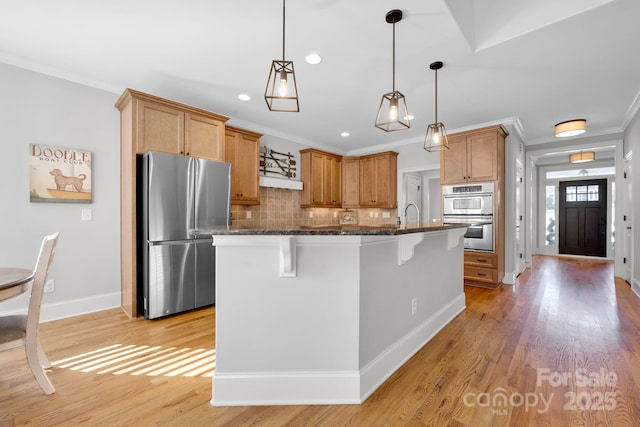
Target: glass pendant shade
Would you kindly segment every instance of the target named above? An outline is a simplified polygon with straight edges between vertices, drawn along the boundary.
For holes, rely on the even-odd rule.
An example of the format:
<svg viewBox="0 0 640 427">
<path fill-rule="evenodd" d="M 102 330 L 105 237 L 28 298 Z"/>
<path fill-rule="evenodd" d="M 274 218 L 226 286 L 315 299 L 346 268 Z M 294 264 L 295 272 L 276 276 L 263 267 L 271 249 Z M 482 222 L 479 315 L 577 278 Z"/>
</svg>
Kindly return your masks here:
<svg viewBox="0 0 640 427">
<path fill-rule="evenodd" d="M 404 95 L 398 91 L 394 91 L 383 95 L 380 104 L 376 120 L 376 127 L 389 132 L 409 128 L 410 124 L 408 118 L 408 112 Z"/>
<path fill-rule="evenodd" d="M 295 112 L 299 112 L 299 105 L 296 80 L 293 61 L 273 60 L 265 93 L 265 99 L 270 111 Z"/>
<path fill-rule="evenodd" d="M 381 101 L 376 117 L 375 126 L 387 132 L 395 131 L 410 128 L 409 116 L 405 96 L 400 92 L 395 89 L 395 23 L 400 21 L 403 15 L 401 10 L 395 9 L 388 12 L 385 17 L 386 22 L 393 25 L 393 43 L 392 82 L 392 91 L 383 95 Z"/>
<path fill-rule="evenodd" d="M 426 135 L 424 145 L 424 149 L 429 152 L 434 151 L 444 150 L 449 148 L 448 141 L 444 124 L 440 122 L 436 122 L 438 123 L 429 124 Z"/>
<path fill-rule="evenodd" d="M 285 20 L 286 16 L 285 9 L 285 0 L 283 0 L 282 39 L 282 60 L 273 60 L 270 71 L 264 97 L 270 111 L 291 112 L 299 112 L 299 105 L 296 81 L 293 62 L 285 60 Z"/>
<path fill-rule="evenodd" d="M 428 125 L 424 143 L 424 149 L 429 152 L 449 149 L 448 140 L 445 127 L 443 123 L 438 121 L 437 108 L 438 103 L 437 98 L 437 71 L 443 67 L 443 63 L 440 61 L 430 63 L 430 69 L 435 71 L 435 119 L 434 123 Z"/>
</svg>

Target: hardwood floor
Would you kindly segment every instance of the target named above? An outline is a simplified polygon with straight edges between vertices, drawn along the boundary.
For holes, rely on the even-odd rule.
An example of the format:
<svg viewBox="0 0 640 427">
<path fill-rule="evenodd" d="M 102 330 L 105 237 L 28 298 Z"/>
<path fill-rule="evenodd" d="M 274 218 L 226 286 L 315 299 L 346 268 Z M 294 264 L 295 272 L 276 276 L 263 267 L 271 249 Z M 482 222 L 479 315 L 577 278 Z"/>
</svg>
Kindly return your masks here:
<svg viewBox="0 0 640 427">
<path fill-rule="evenodd" d="M 613 278 L 613 265 L 606 261 L 534 256 L 533 268 L 524 272 L 514 286 L 505 285 L 497 290 L 466 287 L 467 309 L 460 314 L 361 405 L 233 407 L 210 407 L 211 373 L 215 365 L 213 307 L 160 320 L 130 320 L 118 309 L 43 324 L 40 329 L 43 346 L 54 366 L 48 374 L 57 391 L 51 396 L 44 395 L 32 377 L 21 349 L 0 353 L 0 427 L 29 425 L 44 426 L 108 425 L 173 426 L 333 426 L 342 425 L 365 426 L 640 426 L 640 301 L 624 281 Z"/>
</svg>

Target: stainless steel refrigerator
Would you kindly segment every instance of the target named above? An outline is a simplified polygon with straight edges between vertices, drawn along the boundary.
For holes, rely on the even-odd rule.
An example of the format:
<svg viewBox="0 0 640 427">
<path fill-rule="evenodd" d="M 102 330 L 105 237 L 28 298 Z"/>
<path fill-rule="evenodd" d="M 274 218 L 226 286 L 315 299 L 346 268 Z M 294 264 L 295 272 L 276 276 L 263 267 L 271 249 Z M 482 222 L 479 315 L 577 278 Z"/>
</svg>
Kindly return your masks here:
<svg viewBox="0 0 640 427">
<path fill-rule="evenodd" d="M 143 310 L 145 317 L 151 319 L 214 304 L 215 300 L 215 248 L 211 237 L 198 236 L 194 231 L 229 224 L 230 208 L 230 164 L 150 151 L 143 156 L 142 176 L 143 262 Z"/>
</svg>

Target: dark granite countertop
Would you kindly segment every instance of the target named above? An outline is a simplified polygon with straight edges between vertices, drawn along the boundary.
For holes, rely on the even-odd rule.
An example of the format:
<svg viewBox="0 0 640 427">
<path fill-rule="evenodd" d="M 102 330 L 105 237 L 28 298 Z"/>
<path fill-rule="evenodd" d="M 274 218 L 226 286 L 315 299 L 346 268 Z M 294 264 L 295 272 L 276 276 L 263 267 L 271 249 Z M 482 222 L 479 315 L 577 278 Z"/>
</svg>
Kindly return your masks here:
<svg viewBox="0 0 640 427">
<path fill-rule="evenodd" d="M 444 225 L 437 222 L 429 223 L 425 222 L 423 223 L 409 223 L 408 226 L 382 225 L 375 226 L 355 225 L 342 225 L 304 226 L 285 228 L 262 229 L 250 228 L 244 228 L 235 226 L 200 229 L 193 230 L 194 235 L 198 236 L 233 235 L 398 235 L 414 233 L 430 232 L 468 227 L 471 224 L 450 224 Z"/>
</svg>

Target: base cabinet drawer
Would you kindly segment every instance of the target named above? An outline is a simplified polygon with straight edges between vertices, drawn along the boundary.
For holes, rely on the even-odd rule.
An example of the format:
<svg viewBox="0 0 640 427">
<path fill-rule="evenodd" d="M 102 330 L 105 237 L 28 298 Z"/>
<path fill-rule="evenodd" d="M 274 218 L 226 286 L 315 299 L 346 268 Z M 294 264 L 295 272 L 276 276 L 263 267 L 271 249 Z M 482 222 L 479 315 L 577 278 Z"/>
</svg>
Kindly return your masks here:
<svg viewBox="0 0 640 427">
<path fill-rule="evenodd" d="M 464 268 L 464 278 L 476 281 L 491 283 L 497 283 L 497 269 L 480 267 L 465 265 Z"/>
<path fill-rule="evenodd" d="M 495 268 L 497 267 L 497 258 L 496 254 L 492 253 L 484 253 L 480 252 L 464 251 L 464 262 L 465 266 L 467 265 L 480 267 Z"/>
</svg>

